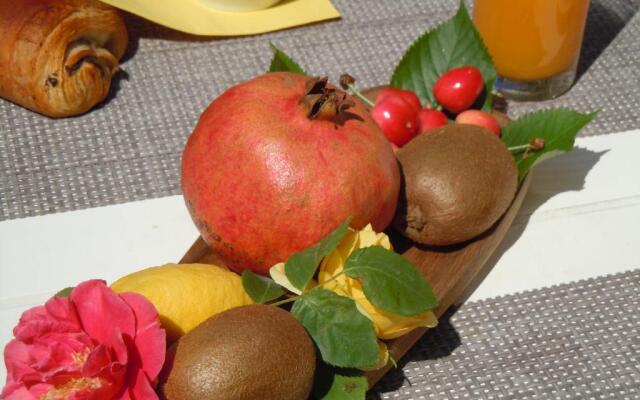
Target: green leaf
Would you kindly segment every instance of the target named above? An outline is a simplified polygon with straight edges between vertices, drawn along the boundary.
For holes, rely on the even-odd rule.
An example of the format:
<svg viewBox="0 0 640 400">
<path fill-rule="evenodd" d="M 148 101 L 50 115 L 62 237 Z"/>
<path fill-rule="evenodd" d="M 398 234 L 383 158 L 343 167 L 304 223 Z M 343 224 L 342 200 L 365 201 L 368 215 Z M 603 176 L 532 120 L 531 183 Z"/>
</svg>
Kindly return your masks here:
<svg viewBox="0 0 640 400">
<path fill-rule="evenodd" d="M 337 370 L 323 363 L 319 363 L 314 379 L 314 385 L 312 390 L 313 398 L 321 400 L 364 400 L 368 386 L 367 380 L 360 371 L 346 370 Z"/>
<path fill-rule="evenodd" d="M 418 95 L 423 102 L 427 100 L 433 105 L 437 104 L 432 92 L 435 81 L 444 73 L 453 68 L 464 66 L 475 66 L 480 70 L 484 78 L 486 95 L 484 105 L 489 104 L 496 75 L 495 66 L 478 32 L 470 18 L 463 1 L 461 1 L 457 14 L 434 29 L 425 33 L 415 41 L 402 58 L 393 73 L 390 84 L 395 87 L 412 90 Z"/>
<path fill-rule="evenodd" d="M 567 152 L 572 150 L 577 133 L 586 125 L 596 117 L 597 113 L 584 114 L 564 108 L 541 111 L 527 114 L 506 126 L 502 131 L 502 139 L 507 147 L 511 147 L 527 145 L 534 138 L 543 138 L 545 147 L 541 150 L 528 152 L 525 158 L 525 152 L 519 152 L 514 155 L 519 174 L 519 179 L 523 178 L 538 159 L 543 155 L 553 151 L 562 151 Z"/>
<path fill-rule="evenodd" d="M 271 279 L 257 275 L 249 270 L 244 270 L 242 274 L 242 282 L 244 289 L 254 302 L 259 304 L 263 304 L 276 299 L 285 294 L 285 291 Z"/>
<path fill-rule="evenodd" d="M 485 90 L 485 95 L 484 99 L 481 99 L 482 103 L 481 109 L 486 112 L 491 112 L 493 108 L 493 95 L 492 88 L 493 88 L 496 80 L 496 76 L 494 78 L 490 80 L 485 82 L 485 87 L 490 88 L 491 88 L 491 90 Z"/>
<path fill-rule="evenodd" d="M 55 297 L 69 297 L 74 288 L 75 287 L 68 287 L 61 290 L 55 294 Z"/>
<path fill-rule="evenodd" d="M 437 301 L 432 289 L 422 275 L 405 257 L 379 246 L 374 246 L 355 250 L 349 256 L 345 262 L 344 271 L 349 277 L 356 278 L 362 283 L 364 294 L 372 304 L 386 311 L 406 316 L 411 316 L 427 311 L 436 307 Z"/>
<path fill-rule="evenodd" d="M 287 71 L 297 73 L 303 75 L 307 75 L 300 65 L 296 62 L 289 56 L 270 42 L 269 44 L 273 52 L 273 58 L 269 68 L 269 72 Z"/>
<path fill-rule="evenodd" d="M 376 336 L 372 322 L 358 311 L 354 300 L 336 294 L 325 289 L 318 288 L 305 293 L 296 300 L 291 310 L 292 313 L 306 329 L 316 344 L 325 362 L 338 367 L 363 369 L 373 367 L 378 360 L 379 352 Z"/>
<path fill-rule="evenodd" d="M 314 245 L 300 252 L 294 254 L 285 262 L 285 274 L 293 286 L 303 291 L 311 280 L 321 260 L 327 255 L 333 251 L 347 232 L 350 222 L 350 218 L 344 222 L 334 231 Z"/>
</svg>

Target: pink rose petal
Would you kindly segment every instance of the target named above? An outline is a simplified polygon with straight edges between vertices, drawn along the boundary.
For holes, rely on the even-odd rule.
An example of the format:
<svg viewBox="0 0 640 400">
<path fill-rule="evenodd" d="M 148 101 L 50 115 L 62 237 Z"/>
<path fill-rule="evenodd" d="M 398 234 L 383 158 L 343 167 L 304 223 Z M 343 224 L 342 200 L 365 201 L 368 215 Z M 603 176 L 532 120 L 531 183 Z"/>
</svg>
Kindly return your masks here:
<svg viewBox="0 0 640 400">
<path fill-rule="evenodd" d="M 7 382 L 18 382 L 23 380 L 27 375 L 33 375 L 37 371 L 30 365 L 31 359 L 30 350 L 29 346 L 15 339 L 9 342 L 5 348 L 4 357 L 5 364 L 7 371 Z"/>
<path fill-rule="evenodd" d="M 82 283 L 73 289 L 70 297 L 77 310 L 84 331 L 92 338 L 98 342 L 111 347 L 117 346 L 117 337 L 113 334 L 117 328 L 122 334 L 134 337 L 135 333 L 135 318 L 129 306 L 115 293 L 107 287 L 104 281 L 98 280 L 91 280 Z"/>
<path fill-rule="evenodd" d="M 50 316 L 59 322 L 65 322 L 76 327 L 79 330 L 81 326 L 76 310 L 69 297 L 63 297 L 55 296 L 45 303 L 45 308 Z"/>
<path fill-rule="evenodd" d="M 120 395 L 121 396 L 113 400 L 135 400 L 137 399 L 133 398 L 128 388 Z"/>
<path fill-rule="evenodd" d="M 2 392 L 1 398 L 4 400 L 38 400 L 38 398 L 27 389 L 27 388 L 20 384 L 16 384 L 11 386 L 7 385 Z"/>
<path fill-rule="evenodd" d="M 108 348 L 103 345 L 97 345 L 91 352 L 88 356 L 82 370 L 82 375 L 87 376 L 96 376 L 100 374 L 105 368 L 109 368 L 112 364 L 112 360 Z"/>
<path fill-rule="evenodd" d="M 125 342 L 125 339 L 119 329 L 117 329 L 113 332 L 114 338 L 113 345 L 112 349 L 115 355 L 117 360 L 121 363 L 125 365 L 129 363 L 129 357 L 130 359 L 129 351 Z M 127 338 L 131 338 L 128 335 Z"/>
<path fill-rule="evenodd" d="M 53 332 L 80 332 L 81 328 L 72 304 L 68 298 L 54 297 L 43 306 L 34 307 L 22 314 L 19 324 L 14 329 L 14 336 L 18 339 L 22 341 L 28 342 L 46 333 Z M 60 317 L 58 318 L 50 313 L 50 310 Z"/>
<path fill-rule="evenodd" d="M 32 365 L 42 372 L 48 372 L 54 375 L 57 370 L 75 371 L 79 371 L 82 367 L 78 360 L 83 358 L 94 345 L 85 333 L 68 333 L 66 334 L 56 333 L 45 335 L 41 338 L 34 341 L 32 352 L 32 358 L 34 358 Z"/>
<path fill-rule="evenodd" d="M 154 306 L 144 297 L 135 293 L 124 293 L 120 295 L 129 305 L 132 309 L 136 317 L 136 326 L 135 347 L 138 353 L 142 368 L 150 380 L 154 381 L 162 368 L 165 359 L 166 337 L 165 331 L 161 327 L 158 314 Z M 158 351 L 158 349 L 163 349 L 163 351 Z"/>
<path fill-rule="evenodd" d="M 145 373 L 140 369 L 138 369 L 129 384 L 127 393 L 123 394 L 120 400 L 158 400 L 158 396 L 151 385 Z"/>
</svg>

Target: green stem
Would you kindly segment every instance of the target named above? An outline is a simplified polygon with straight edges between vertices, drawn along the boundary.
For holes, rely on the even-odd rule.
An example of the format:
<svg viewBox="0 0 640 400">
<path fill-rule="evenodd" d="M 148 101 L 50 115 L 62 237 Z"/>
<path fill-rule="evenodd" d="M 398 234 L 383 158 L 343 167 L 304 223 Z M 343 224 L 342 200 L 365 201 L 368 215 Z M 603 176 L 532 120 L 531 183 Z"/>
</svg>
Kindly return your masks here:
<svg viewBox="0 0 640 400">
<path fill-rule="evenodd" d="M 375 104 L 369 99 L 366 97 L 360 92 L 358 90 L 353 84 L 348 84 L 348 88 L 351 90 L 352 94 L 359 98 L 360 100 L 370 107 L 374 107 Z"/>
<path fill-rule="evenodd" d="M 322 283 L 317 285 L 316 287 L 321 287 L 326 284 L 335 280 L 340 276 L 344 274 L 344 271 L 341 271 L 341 272 L 333 276 L 327 280 L 323 282 Z"/>
<path fill-rule="evenodd" d="M 509 147 L 508 148 L 509 151 L 513 153 L 517 152 L 526 151 L 526 150 L 531 148 L 532 146 L 529 144 L 525 144 L 527 145 L 520 145 Z"/>
<path fill-rule="evenodd" d="M 299 296 L 296 295 L 296 296 L 291 297 L 277 302 L 268 304 L 269 305 L 274 306 L 278 306 L 292 302 L 296 300 Z"/>
</svg>

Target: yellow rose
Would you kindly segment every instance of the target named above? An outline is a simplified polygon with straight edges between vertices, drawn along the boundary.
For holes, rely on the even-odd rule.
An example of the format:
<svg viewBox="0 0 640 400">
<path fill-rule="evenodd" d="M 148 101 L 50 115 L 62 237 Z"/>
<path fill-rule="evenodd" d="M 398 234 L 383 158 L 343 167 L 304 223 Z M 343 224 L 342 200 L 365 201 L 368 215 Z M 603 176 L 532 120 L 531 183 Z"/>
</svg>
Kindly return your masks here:
<svg viewBox="0 0 640 400">
<path fill-rule="evenodd" d="M 350 229 L 335 250 L 324 259 L 320 267 L 318 278 L 318 284 L 322 284 L 323 287 L 340 295 L 352 298 L 356 303 L 360 311 L 373 322 L 377 337 L 381 339 L 392 339 L 401 336 L 418 327 L 433 327 L 437 325 L 437 320 L 433 312 L 429 311 L 413 316 L 404 316 L 382 310 L 372 304 L 366 299 L 360 282 L 343 274 L 333 279 L 333 277 L 343 271 L 345 261 L 353 250 L 373 246 L 380 246 L 389 250 L 393 250 L 388 236 L 383 233 L 376 233 L 369 224 L 361 232 Z"/>
</svg>

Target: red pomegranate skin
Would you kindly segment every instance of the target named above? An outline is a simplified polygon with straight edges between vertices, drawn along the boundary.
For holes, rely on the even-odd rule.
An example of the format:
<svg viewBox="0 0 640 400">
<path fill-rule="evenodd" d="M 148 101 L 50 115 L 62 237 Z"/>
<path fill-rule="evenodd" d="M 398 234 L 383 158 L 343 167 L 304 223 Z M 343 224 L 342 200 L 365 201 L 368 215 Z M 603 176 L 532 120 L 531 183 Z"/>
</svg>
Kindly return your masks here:
<svg viewBox="0 0 640 400">
<path fill-rule="evenodd" d="M 389 143 L 361 104 L 354 100 L 355 106 L 347 110 L 356 116 L 339 125 L 330 120 L 310 120 L 307 116 L 308 107 L 300 102 L 308 77 L 286 72 L 278 72 L 263 75 L 230 88 L 212 102 L 202 115 L 184 150 L 182 161 L 182 191 L 191 215 L 203 238 L 226 265 L 239 272 L 247 268 L 264 275 L 276 263 L 284 261 L 291 255 L 316 243 L 351 216 L 351 227 L 359 229 L 370 223 L 376 231 L 381 231 L 390 223 L 396 208 L 400 182 L 399 168 Z"/>
</svg>

